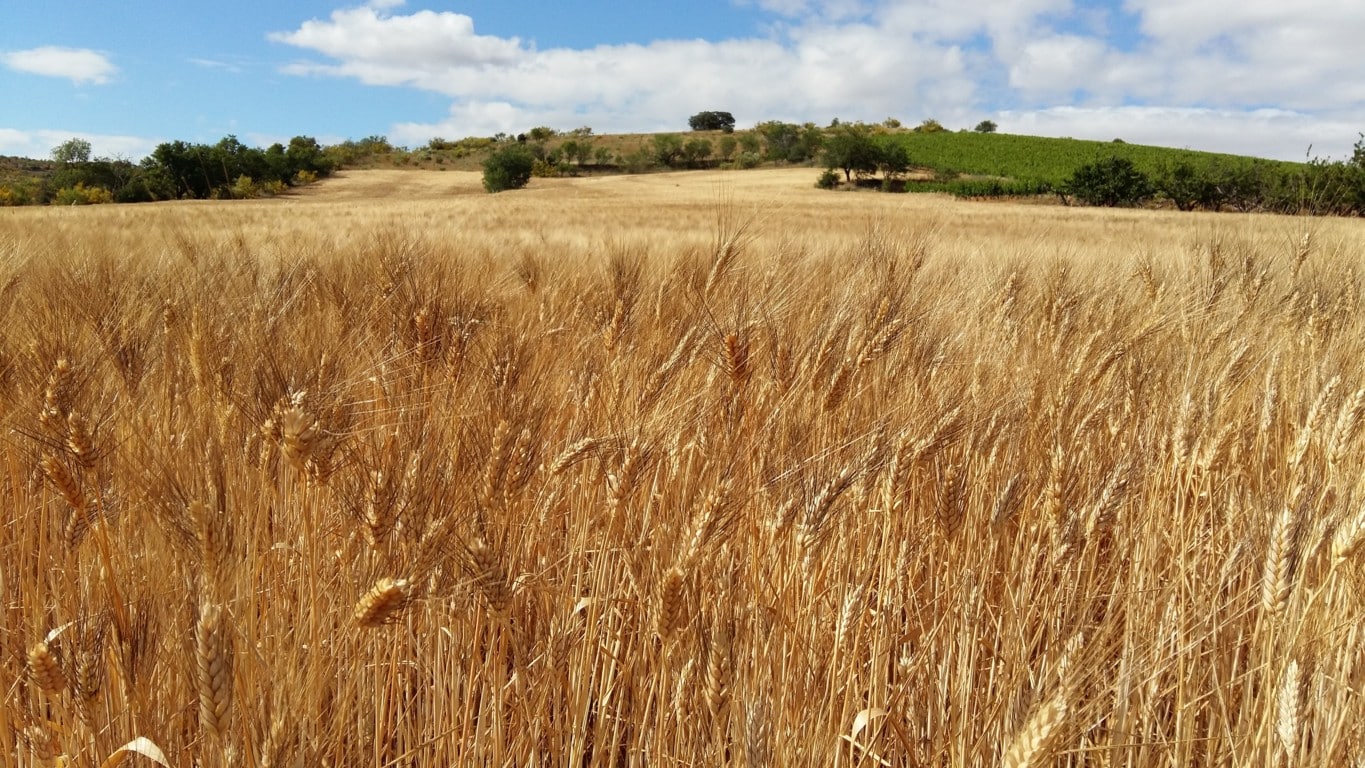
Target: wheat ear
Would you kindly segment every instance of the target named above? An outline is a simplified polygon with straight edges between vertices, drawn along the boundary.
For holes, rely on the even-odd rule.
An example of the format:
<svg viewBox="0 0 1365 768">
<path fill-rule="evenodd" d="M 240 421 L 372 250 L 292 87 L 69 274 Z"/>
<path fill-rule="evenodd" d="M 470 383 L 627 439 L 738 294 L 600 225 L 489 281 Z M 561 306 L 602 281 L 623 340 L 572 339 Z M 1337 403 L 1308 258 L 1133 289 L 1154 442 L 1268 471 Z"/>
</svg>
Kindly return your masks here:
<svg viewBox="0 0 1365 768">
<path fill-rule="evenodd" d="M 233 682 L 231 641 L 225 613 L 219 605 L 206 602 L 202 607 L 196 629 L 197 678 L 200 706 L 200 725 L 203 731 L 215 738 L 221 739 L 225 736 L 231 713 Z"/>
<path fill-rule="evenodd" d="M 1029 766 L 1039 764 L 1044 756 L 1048 742 L 1057 728 L 1065 718 L 1068 707 L 1066 689 L 1062 688 L 1033 714 L 1023 729 L 1018 733 L 1003 757 L 1002 764 L 1005 768 L 1025 768 Z"/>
<path fill-rule="evenodd" d="M 411 583 L 407 580 L 385 577 L 376 582 L 373 586 L 357 603 L 354 610 L 354 618 L 357 625 L 363 628 L 374 628 L 396 621 L 411 602 L 413 595 Z"/>
</svg>

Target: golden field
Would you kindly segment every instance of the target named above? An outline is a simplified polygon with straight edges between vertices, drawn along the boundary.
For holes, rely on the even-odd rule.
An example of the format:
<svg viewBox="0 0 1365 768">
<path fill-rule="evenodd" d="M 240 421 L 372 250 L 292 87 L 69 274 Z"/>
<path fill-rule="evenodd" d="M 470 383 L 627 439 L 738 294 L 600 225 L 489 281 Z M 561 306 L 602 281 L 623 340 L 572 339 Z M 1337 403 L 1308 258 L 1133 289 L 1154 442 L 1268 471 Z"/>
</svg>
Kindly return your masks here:
<svg viewBox="0 0 1365 768">
<path fill-rule="evenodd" d="M 1363 225 L 1360 221 L 962 203 L 930 196 L 819 192 L 809 169 L 541 180 L 521 192 L 483 195 L 477 173 L 358 171 L 276 201 L 0 210 L 0 488 L 7 511 L 0 539 L 0 759 L 6 765 L 333 766 L 917 766 L 1352 765 L 1365 756 L 1365 554 Z"/>
</svg>

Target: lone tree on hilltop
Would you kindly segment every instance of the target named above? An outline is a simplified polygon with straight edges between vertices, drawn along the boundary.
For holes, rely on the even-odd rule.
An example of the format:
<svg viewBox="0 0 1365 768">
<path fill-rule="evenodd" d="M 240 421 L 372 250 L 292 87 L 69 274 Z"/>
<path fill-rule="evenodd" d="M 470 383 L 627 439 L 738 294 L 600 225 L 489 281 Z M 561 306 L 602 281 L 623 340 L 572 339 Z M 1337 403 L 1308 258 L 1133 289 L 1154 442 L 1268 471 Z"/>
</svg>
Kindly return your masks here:
<svg viewBox="0 0 1365 768">
<path fill-rule="evenodd" d="M 732 133 L 735 127 L 736 121 L 731 112 L 721 111 L 704 111 L 691 116 L 688 122 L 692 131 L 722 131 L 726 133 Z"/>
<path fill-rule="evenodd" d="M 975 126 L 974 131 L 980 133 L 995 133 L 998 128 L 997 124 L 993 121 L 989 120 L 983 120 Z"/>
<path fill-rule="evenodd" d="M 89 141 L 78 138 L 72 138 L 52 149 L 51 154 L 53 161 L 64 164 L 89 162 L 91 158 L 92 148 Z"/>
</svg>

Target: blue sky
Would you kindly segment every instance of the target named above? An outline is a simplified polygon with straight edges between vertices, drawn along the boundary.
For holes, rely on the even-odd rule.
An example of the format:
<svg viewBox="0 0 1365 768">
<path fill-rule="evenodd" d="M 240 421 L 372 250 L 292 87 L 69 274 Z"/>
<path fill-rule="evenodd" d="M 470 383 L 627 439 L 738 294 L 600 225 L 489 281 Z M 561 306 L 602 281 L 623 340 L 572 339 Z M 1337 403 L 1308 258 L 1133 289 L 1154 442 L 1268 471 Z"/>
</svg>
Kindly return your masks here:
<svg viewBox="0 0 1365 768">
<path fill-rule="evenodd" d="M 954 129 L 994 119 L 1002 131 L 1161 144 L 1291 159 L 1346 156 L 1365 125 L 1365 82 L 1356 52 L 1365 32 L 1365 3 L 1306 0 L 974 0 L 725 0 L 602 2 L 391 0 L 240 0 L 225 4 L 158 0 L 38 2 L 0 0 L 0 153 L 45 157 L 52 147 L 75 135 L 90 140 L 97 155 L 138 158 L 166 139 L 213 142 L 230 133 L 257 146 L 305 133 L 325 142 L 381 134 L 402 145 L 546 125 L 565 130 L 586 125 L 603 132 L 686 130 L 686 117 L 705 108 L 733 111 L 741 126 L 768 119 L 807 121 L 899 119 L 910 125 L 931 117 Z"/>
</svg>

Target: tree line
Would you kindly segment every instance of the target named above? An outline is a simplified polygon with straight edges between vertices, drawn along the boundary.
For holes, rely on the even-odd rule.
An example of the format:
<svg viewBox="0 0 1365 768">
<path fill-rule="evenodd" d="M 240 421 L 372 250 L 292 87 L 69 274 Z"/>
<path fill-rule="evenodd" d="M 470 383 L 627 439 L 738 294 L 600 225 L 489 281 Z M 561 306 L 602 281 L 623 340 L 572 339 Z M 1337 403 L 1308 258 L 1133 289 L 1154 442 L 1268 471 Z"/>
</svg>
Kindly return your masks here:
<svg viewBox="0 0 1365 768">
<path fill-rule="evenodd" d="M 90 144 L 82 139 L 70 139 L 52 150 L 53 167 L 46 173 L 0 184 L 0 205 L 101 203 L 106 202 L 146 202 L 162 200 L 246 198 L 277 194 L 293 186 L 309 183 L 331 174 L 341 163 L 336 154 L 309 136 L 295 136 L 287 145 L 276 143 L 264 149 L 244 145 L 232 134 L 212 145 L 177 141 L 161 143 L 142 162 L 92 157 Z"/>
</svg>

